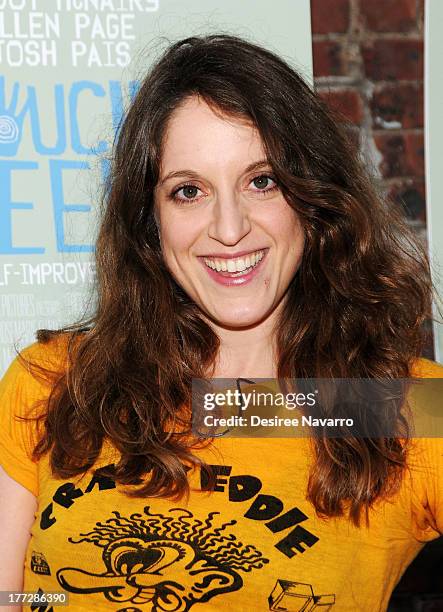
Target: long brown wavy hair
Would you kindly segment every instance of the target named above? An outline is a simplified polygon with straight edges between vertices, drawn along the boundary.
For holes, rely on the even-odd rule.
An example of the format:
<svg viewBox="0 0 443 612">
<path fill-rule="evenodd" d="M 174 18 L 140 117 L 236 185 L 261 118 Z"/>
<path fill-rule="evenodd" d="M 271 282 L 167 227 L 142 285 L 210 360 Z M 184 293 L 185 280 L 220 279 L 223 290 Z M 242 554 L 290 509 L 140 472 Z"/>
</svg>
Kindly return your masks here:
<svg viewBox="0 0 443 612">
<path fill-rule="evenodd" d="M 162 142 L 172 113 L 188 96 L 198 96 L 223 114 L 249 119 L 258 130 L 283 195 L 299 216 L 306 236 L 302 263 L 288 289 L 277 332 L 279 378 L 407 378 L 414 360 L 421 354 L 424 340 L 423 323 L 431 314 L 431 285 L 427 256 L 392 206 L 387 205 L 375 190 L 346 131 L 294 69 L 270 51 L 231 35 L 213 35 L 186 39 L 170 45 L 144 79 L 120 127 L 113 152 L 112 167 L 103 197 L 104 211 L 96 247 L 97 303 L 93 318 L 55 332 L 40 330 L 37 338 L 44 343 L 56 333 L 70 333 L 69 366 L 54 384 L 43 419 L 44 429 L 34 453 L 36 460 L 48 452 L 53 473 L 65 479 L 92 469 L 106 439 L 122 454 L 112 474 L 118 483 L 131 485 L 131 496 L 179 496 L 189 493 L 187 474 L 190 465 L 208 469 L 194 452 L 198 442 L 186 428 L 192 377 L 204 378 L 213 367 L 220 341 L 197 307 L 171 276 L 163 262 L 154 215 L 154 192 L 159 176 Z M 408 460 L 401 438 L 313 437 L 313 462 L 306 495 L 321 516 L 338 516 L 348 513 L 355 525 L 376 499 L 397 489 Z M 171 423 L 185 430 L 180 434 L 171 432 Z M 401 423 L 400 409 L 393 417 Z"/>
</svg>

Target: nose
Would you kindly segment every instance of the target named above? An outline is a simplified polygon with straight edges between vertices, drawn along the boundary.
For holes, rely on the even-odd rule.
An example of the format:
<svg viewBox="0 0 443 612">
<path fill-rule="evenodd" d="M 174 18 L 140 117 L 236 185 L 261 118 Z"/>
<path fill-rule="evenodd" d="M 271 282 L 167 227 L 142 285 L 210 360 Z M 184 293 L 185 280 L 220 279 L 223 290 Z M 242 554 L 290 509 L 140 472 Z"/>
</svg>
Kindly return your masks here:
<svg viewBox="0 0 443 612">
<path fill-rule="evenodd" d="M 234 193 L 230 193 L 219 196 L 213 205 L 211 218 L 208 229 L 208 236 L 225 245 L 230 246 L 234 246 L 251 231 L 251 224 L 248 210 L 239 200 Z"/>
</svg>

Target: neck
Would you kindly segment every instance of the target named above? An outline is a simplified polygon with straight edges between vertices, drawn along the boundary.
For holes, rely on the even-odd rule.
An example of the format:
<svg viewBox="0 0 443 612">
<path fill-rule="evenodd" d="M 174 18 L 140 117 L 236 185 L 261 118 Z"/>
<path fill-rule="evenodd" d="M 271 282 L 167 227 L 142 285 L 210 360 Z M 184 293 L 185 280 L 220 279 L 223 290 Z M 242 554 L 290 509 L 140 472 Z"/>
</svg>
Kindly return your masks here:
<svg viewBox="0 0 443 612">
<path fill-rule="evenodd" d="M 275 378 L 277 374 L 277 363 L 274 328 L 277 317 L 277 311 L 257 325 L 243 328 L 228 328 L 209 322 L 220 339 L 220 348 L 216 359 L 214 372 L 211 377 L 218 378 Z"/>
</svg>

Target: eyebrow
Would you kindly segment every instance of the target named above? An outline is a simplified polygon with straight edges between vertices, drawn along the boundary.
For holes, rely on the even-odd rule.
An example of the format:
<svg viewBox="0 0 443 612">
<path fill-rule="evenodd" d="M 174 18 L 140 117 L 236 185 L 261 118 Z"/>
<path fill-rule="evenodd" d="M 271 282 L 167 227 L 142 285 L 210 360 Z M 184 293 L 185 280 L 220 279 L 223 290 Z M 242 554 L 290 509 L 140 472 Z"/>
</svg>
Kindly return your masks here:
<svg viewBox="0 0 443 612">
<path fill-rule="evenodd" d="M 167 181 L 173 178 L 184 177 L 195 179 L 200 178 L 200 175 L 196 172 L 192 170 L 186 169 L 181 170 L 173 171 L 169 173 L 160 181 L 158 185 L 161 186 Z M 244 173 L 246 173 L 271 165 L 267 159 L 263 159 L 252 163 L 245 169 Z"/>
</svg>

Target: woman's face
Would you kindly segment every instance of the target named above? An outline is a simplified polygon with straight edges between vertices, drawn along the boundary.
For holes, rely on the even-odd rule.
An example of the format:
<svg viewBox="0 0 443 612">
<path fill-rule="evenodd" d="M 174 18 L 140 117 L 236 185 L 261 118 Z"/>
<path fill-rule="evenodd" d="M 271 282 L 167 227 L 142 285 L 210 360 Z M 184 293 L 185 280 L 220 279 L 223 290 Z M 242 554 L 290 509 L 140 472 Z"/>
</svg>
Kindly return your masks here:
<svg viewBox="0 0 443 612">
<path fill-rule="evenodd" d="M 155 203 L 163 257 L 173 277 L 204 313 L 218 325 L 235 328 L 255 325 L 265 320 L 276 310 L 300 264 L 304 242 L 304 235 L 297 215 L 285 200 L 274 180 L 271 167 L 267 161 L 260 135 L 252 125 L 240 120 L 217 115 L 197 96 L 188 99 L 174 111 L 168 124 L 163 145 L 159 182 L 156 188 Z"/>
</svg>

